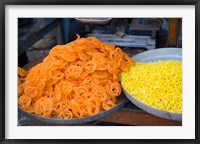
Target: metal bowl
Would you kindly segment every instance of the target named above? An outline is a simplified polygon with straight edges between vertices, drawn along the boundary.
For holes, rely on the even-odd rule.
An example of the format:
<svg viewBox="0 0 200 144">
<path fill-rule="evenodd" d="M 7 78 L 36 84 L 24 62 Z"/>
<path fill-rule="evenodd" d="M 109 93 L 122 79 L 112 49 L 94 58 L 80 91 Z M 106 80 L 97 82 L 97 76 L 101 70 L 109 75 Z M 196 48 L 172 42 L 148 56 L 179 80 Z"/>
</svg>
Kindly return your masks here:
<svg viewBox="0 0 200 144">
<path fill-rule="evenodd" d="M 33 114 L 31 114 L 25 111 L 20 107 L 18 107 L 18 110 L 25 116 L 32 119 L 33 120 L 35 119 L 41 121 L 41 122 L 45 122 L 46 124 L 63 125 L 80 125 L 86 123 L 95 121 L 102 118 L 115 112 L 119 110 L 123 107 L 129 102 L 128 100 L 123 93 L 118 97 L 118 101 L 117 106 L 116 106 L 111 109 L 98 114 L 93 116 L 90 116 L 82 118 L 77 118 L 66 120 L 55 118 L 47 118 Z"/>
<path fill-rule="evenodd" d="M 140 53 L 132 57 L 137 61 L 142 62 L 146 62 L 162 60 L 177 60 L 182 61 L 182 49 L 180 48 L 164 48 L 160 49 L 156 49 Z M 173 120 L 182 121 L 182 114 L 174 113 L 161 110 L 154 108 L 143 103 L 139 101 L 133 96 L 130 94 L 123 88 L 123 89 L 124 93 L 129 100 L 138 107 L 143 110 L 153 115 L 167 119 Z M 123 85 L 121 86 L 123 87 Z"/>
<path fill-rule="evenodd" d="M 108 24 L 111 20 L 113 18 L 74 18 L 77 20 L 82 23 L 87 24 L 91 24 L 104 25 Z"/>
<path fill-rule="evenodd" d="M 20 112 L 25 116 L 32 119 L 33 120 L 35 119 L 41 121 L 41 122 L 45 122 L 47 124 L 64 125 L 79 125 L 85 123 L 94 121 L 104 117 L 112 113 L 117 111 L 123 107 L 129 102 L 127 98 L 126 97 L 123 92 L 122 92 L 120 96 L 117 97 L 118 101 L 117 105 L 111 109 L 103 112 L 96 115 L 82 118 L 77 118 L 66 120 L 55 118 L 47 118 L 40 116 L 39 116 L 35 114 L 31 114 L 25 111 L 20 107 L 18 107 L 19 112 Z M 30 62 L 23 67 L 24 69 L 28 70 L 34 66 L 42 61 L 45 56 L 44 56 Z"/>
</svg>

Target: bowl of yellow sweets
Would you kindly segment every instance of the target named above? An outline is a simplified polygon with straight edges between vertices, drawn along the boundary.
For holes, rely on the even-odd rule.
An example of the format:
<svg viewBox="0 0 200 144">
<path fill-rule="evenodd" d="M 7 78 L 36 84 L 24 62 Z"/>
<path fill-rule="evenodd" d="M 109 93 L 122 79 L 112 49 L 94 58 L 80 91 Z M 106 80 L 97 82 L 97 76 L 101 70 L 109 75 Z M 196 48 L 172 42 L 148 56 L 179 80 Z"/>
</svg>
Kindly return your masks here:
<svg viewBox="0 0 200 144">
<path fill-rule="evenodd" d="M 182 121 L 182 48 L 159 48 L 161 49 L 156 49 L 143 52 L 134 56 L 133 58 L 136 62 L 130 69 L 129 71 L 121 73 L 121 83 L 124 93 L 129 100 L 135 105 L 146 112 L 159 117 L 172 120 Z"/>
</svg>

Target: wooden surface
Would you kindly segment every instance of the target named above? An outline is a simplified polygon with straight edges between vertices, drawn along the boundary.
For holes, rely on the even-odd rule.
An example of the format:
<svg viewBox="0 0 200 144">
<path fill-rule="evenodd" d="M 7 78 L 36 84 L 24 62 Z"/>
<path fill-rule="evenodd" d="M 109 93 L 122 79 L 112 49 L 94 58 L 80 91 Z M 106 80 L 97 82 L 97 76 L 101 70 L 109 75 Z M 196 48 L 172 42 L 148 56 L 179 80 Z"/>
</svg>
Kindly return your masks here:
<svg viewBox="0 0 200 144">
<path fill-rule="evenodd" d="M 120 124 L 128 125 L 141 126 L 181 126 L 182 124 L 182 122 L 180 121 L 176 121 L 165 119 L 155 116 L 154 116 L 143 111 L 139 109 L 128 109 L 124 108 L 120 110 L 119 111 L 112 114 L 106 117 L 101 119 L 100 121 L 105 122 Z"/>
<path fill-rule="evenodd" d="M 53 29 L 57 27 L 59 25 L 60 21 L 60 19 L 48 18 L 37 18 L 32 21 L 31 24 L 28 25 L 24 27 L 18 29 L 18 55 L 20 55 L 24 52 L 31 46 L 38 41 L 47 34 Z"/>
<path fill-rule="evenodd" d="M 169 21 L 168 33 L 167 40 L 167 46 L 170 47 L 176 47 L 177 43 L 177 41 L 179 30 L 180 20 L 177 18 L 170 18 Z"/>
</svg>

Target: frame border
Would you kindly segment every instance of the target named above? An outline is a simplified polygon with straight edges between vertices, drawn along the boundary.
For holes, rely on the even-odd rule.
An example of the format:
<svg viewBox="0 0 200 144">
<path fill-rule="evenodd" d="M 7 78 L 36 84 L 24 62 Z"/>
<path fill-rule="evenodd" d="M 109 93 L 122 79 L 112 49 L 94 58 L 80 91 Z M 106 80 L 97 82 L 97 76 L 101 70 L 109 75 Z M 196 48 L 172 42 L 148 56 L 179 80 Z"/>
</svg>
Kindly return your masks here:
<svg viewBox="0 0 200 144">
<path fill-rule="evenodd" d="M 109 1 L 107 0 L 83 0 L 85 1 L 77 0 L 55 0 L 57 1 L 51 0 L 3 0 L 3 6 L 8 5 L 195 5 L 200 1 L 198 0 L 161 0 L 163 1 L 159 0 L 123 0 L 124 1 L 119 0 L 115 0 L 114 2 L 110 0 Z"/>
<path fill-rule="evenodd" d="M 66 142 L 71 143 L 80 143 L 84 142 L 89 143 L 88 141 L 79 139 L 80 140 L 70 140 L 72 139 L 66 140 L 62 139 L 58 140 L 40 139 L 41 140 L 31 139 L 27 140 L 19 139 L 5 139 L 5 9 L 6 5 L 195 5 L 195 56 L 198 63 L 199 60 L 198 55 L 199 55 L 200 39 L 199 41 L 200 33 L 200 0 L 161 0 L 163 1 L 157 0 L 133 0 L 135 1 L 127 0 L 115 0 L 115 2 L 110 1 L 106 0 L 95 0 L 97 1 L 89 0 L 83 0 L 85 1 L 77 0 L 66 0 L 68 1 L 60 0 L 55 1 L 53 0 L 28 0 L 30 1 L 24 0 L 0 0 L 0 14 L 1 12 L 0 19 L 0 46 L 1 44 L 0 52 L 0 56 L 1 60 L 0 65 L 1 72 L 0 75 L 1 85 L 0 90 L 1 94 L 0 105 L 0 142 L 3 143 L 40 143 L 62 143 Z M 174 144 L 174 143 L 187 144 L 200 143 L 199 136 L 199 112 L 200 106 L 198 105 L 199 99 L 198 94 L 197 96 L 198 89 L 196 89 L 195 92 L 196 93 L 195 98 L 195 139 L 173 139 L 175 140 L 165 139 L 153 140 L 147 139 L 143 140 L 137 139 L 129 140 L 131 139 L 117 140 L 112 139 L 108 140 L 90 140 L 91 143 L 119 143 L 123 142 L 130 143 L 139 143 L 137 144 L 149 143 L 149 142 L 154 144 L 158 143 L 169 144 L 169 143 Z M 196 70 L 197 74 L 199 71 L 197 63 L 195 63 Z M 199 78 L 196 76 L 197 81 L 195 83 L 198 87 L 199 81 L 198 83 Z"/>
</svg>

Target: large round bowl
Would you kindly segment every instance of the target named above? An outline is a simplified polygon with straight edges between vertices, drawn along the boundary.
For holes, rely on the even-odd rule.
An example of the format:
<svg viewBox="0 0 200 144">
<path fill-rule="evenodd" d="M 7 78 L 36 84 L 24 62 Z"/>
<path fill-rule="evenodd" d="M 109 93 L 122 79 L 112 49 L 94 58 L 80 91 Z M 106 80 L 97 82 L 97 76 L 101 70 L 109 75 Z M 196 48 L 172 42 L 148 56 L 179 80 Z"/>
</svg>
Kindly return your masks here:
<svg viewBox="0 0 200 144">
<path fill-rule="evenodd" d="M 126 97 L 123 92 L 122 92 L 120 96 L 117 97 L 118 101 L 116 106 L 111 109 L 95 115 L 94 116 L 90 116 L 82 118 L 77 118 L 66 120 L 55 118 L 47 118 L 33 114 L 31 114 L 25 111 L 20 107 L 18 107 L 18 110 L 24 115 L 33 120 L 38 120 L 42 122 L 45 122 L 48 126 L 48 124 L 59 125 L 82 125 L 80 124 L 91 122 L 97 120 L 106 116 L 112 113 L 117 111 L 127 104 L 129 102 L 127 98 Z M 42 57 L 30 62 L 23 67 L 24 69 L 28 70 L 34 66 L 42 61 L 44 57 Z"/>
<path fill-rule="evenodd" d="M 157 49 L 144 52 L 141 53 L 134 56 L 133 59 L 134 59 L 139 62 L 146 62 L 162 60 L 177 60 L 182 61 L 182 49 L 180 48 L 164 48 L 160 49 Z M 123 89 L 124 93 L 129 100 L 138 107 L 143 110 L 153 115 L 164 118 L 172 120 L 182 121 L 182 114 L 174 113 L 161 110 L 154 108 L 143 103 L 137 100 L 134 96 L 130 94 L 123 88 Z M 123 85 L 121 86 L 123 87 Z"/>
</svg>

